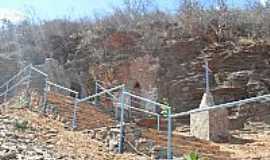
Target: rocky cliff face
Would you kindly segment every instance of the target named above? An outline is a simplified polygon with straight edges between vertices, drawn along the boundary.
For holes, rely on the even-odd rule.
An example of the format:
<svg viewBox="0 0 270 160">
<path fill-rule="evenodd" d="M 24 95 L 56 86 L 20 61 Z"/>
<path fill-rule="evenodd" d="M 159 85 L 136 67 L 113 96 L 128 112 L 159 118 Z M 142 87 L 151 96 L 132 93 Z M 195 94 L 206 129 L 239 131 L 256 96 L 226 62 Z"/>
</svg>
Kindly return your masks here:
<svg viewBox="0 0 270 160">
<path fill-rule="evenodd" d="M 221 103 L 253 96 L 269 93 L 270 83 L 268 70 L 269 62 L 269 43 L 263 41 L 257 40 L 239 38 L 223 40 L 219 42 L 211 40 L 210 30 L 208 35 L 203 34 L 198 36 L 186 36 L 178 22 L 172 23 L 165 21 L 150 21 L 135 25 L 132 29 L 119 30 L 105 25 L 88 26 L 79 30 L 69 30 L 65 28 L 72 24 L 66 23 L 63 28 L 67 30 L 64 35 L 53 33 L 48 34 L 47 43 L 62 49 L 62 51 L 44 48 L 45 53 L 41 58 L 44 63 L 38 66 L 49 74 L 50 80 L 78 91 L 84 96 L 93 93 L 93 83 L 96 78 L 106 82 L 108 87 L 116 84 L 125 83 L 129 89 L 134 90 L 135 88 L 137 94 L 159 101 L 164 98 L 168 98 L 170 105 L 174 106 L 176 112 L 198 107 L 204 90 L 204 70 L 202 66 L 204 64 L 203 57 L 207 56 L 209 60 L 209 65 L 212 71 L 211 80 L 211 89 L 215 98 L 216 103 Z M 5 52 L 3 60 L 0 57 L 1 75 L 0 81 L 2 83 L 21 67 L 17 61 L 18 56 L 7 56 L 7 50 L 1 50 L 1 54 Z M 40 58 L 39 54 L 33 54 Z"/>
<path fill-rule="evenodd" d="M 205 47 L 198 42 L 195 41 L 191 42 L 187 42 L 183 45 L 179 44 L 169 49 L 172 54 L 164 55 L 163 64 L 161 59 L 162 73 L 159 93 L 164 96 L 168 95 L 169 99 L 173 106 L 177 106 L 176 110 L 181 111 L 198 107 L 200 101 L 204 90 L 204 71 L 202 67 L 204 63 L 202 57 L 206 55 L 209 60 L 209 66 L 212 70 L 211 81 L 211 89 L 215 98 L 216 103 L 221 103 L 269 93 L 269 50 L 269 45 L 264 43 L 259 43 L 246 45 L 240 44 L 235 44 L 231 42 L 226 42 Z M 201 53 L 202 50 L 205 53 Z"/>
<path fill-rule="evenodd" d="M 268 50 L 270 46 L 264 43 L 244 44 L 235 44 L 231 42 L 225 42 L 208 46 L 200 40 L 192 40 L 188 41 L 180 41 L 170 46 L 163 48 L 158 55 L 154 56 L 150 55 L 128 59 L 125 63 L 109 65 L 102 70 L 95 73 L 98 79 L 109 81 L 115 81 L 126 83 L 132 90 L 136 82 L 140 83 L 141 90 L 150 90 L 157 88 L 158 90 L 155 95 L 159 97 L 159 99 L 168 98 L 171 105 L 174 106 L 176 112 L 184 111 L 193 108 L 197 108 L 201 100 L 204 90 L 205 83 L 204 80 L 203 57 L 207 56 L 209 60 L 209 66 L 212 71 L 210 78 L 210 86 L 217 104 L 265 94 L 269 92 L 269 56 Z M 111 74 L 111 80 L 107 80 L 103 70 L 114 70 Z M 143 96 L 151 97 L 150 93 Z M 143 60 L 141 63 L 139 59 Z"/>
<path fill-rule="evenodd" d="M 156 36 L 159 41 L 155 49 L 151 49 L 147 48 L 148 44 L 144 44 L 146 35 L 138 29 L 134 32 L 120 32 L 116 31 L 100 32 L 88 31 L 78 35 L 73 35 L 73 38 L 81 42 L 77 46 L 75 54 L 69 54 L 70 59 L 63 65 L 65 70 L 70 76 L 73 82 L 80 82 L 80 86 L 84 89 L 86 94 L 91 94 L 93 81 L 95 79 L 103 80 L 108 83 L 108 86 L 116 84 L 124 83 L 132 90 L 137 84 L 140 89 L 139 94 L 157 100 L 164 98 L 168 99 L 170 104 L 174 107 L 177 112 L 186 110 L 198 107 L 204 90 L 204 80 L 203 57 L 207 56 L 209 60 L 209 66 L 213 72 L 210 77 L 211 83 L 211 89 L 215 98 L 216 103 L 222 103 L 268 93 L 269 87 L 268 65 L 269 61 L 269 54 L 268 50 L 269 46 L 266 42 L 237 40 L 236 42 L 228 41 L 217 43 L 209 43 L 199 37 L 180 39 L 179 35 L 172 33 L 178 33 L 179 29 L 177 25 L 169 24 L 167 26 L 159 25 L 152 25 L 152 30 L 157 32 Z"/>
</svg>

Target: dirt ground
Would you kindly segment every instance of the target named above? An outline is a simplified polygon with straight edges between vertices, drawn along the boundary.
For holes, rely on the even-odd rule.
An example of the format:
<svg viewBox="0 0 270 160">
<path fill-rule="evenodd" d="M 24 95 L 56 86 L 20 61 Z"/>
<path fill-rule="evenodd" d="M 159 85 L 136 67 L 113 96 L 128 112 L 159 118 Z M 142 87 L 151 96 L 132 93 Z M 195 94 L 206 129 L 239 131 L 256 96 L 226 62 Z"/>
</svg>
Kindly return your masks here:
<svg viewBox="0 0 270 160">
<path fill-rule="evenodd" d="M 199 140 L 190 136 L 188 127 L 182 127 L 182 130 L 176 129 L 173 134 L 173 151 L 176 156 L 179 157 L 184 154 L 187 154 L 193 151 L 197 151 L 202 157 L 205 157 L 211 160 L 270 160 L 270 116 L 265 116 L 262 121 L 248 121 L 245 125 L 244 129 L 231 131 L 232 139 L 227 143 L 214 143 L 202 140 Z M 18 109 L 11 107 L 4 112 L 6 115 L 19 117 L 30 122 L 32 127 L 37 128 L 46 128 L 49 130 L 57 130 L 57 138 L 53 144 L 56 150 L 60 152 L 67 153 L 72 157 L 81 157 L 78 159 L 94 159 L 98 160 L 105 159 L 148 159 L 146 158 L 135 154 L 127 153 L 121 155 L 110 153 L 108 151 L 104 145 L 96 140 L 92 139 L 88 136 L 79 131 L 74 132 L 66 130 L 63 123 L 48 117 L 42 116 L 38 113 L 29 111 L 28 109 Z M 84 113 L 84 117 L 88 119 L 81 119 L 83 126 L 100 127 L 99 120 L 107 120 L 107 124 L 103 125 L 111 125 L 112 121 L 110 117 L 92 107 L 86 106 L 81 108 L 80 113 Z M 166 130 L 159 133 L 154 129 L 150 129 L 142 128 L 144 137 L 154 140 L 161 146 L 166 147 L 167 145 L 167 141 Z M 37 133 L 37 134 L 41 142 L 45 142 L 48 141 L 45 133 Z"/>
<path fill-rule="evenodd" d="M 108 115 L 98 110 L 98 108 L 85 102 L 81 103 L 79 103 L 77 109 L 77 130 L 87 129 L 100 128 L 98 127 L 110 126 L 114 125 L 114 122 L 112 118 Z M 49 93 L 48 96 L 48 101 L 53 104 L 56 105 L 59 111 L 60 115 L 66 119 L 66 121 L 71 122 L 74 110 L 74 99 L 71 99 L 71 97 L 68 97 L 62 96 L 58 94 L 53 93 Z"/>
<path fill-rule="evenodd" d="M 217 144 L 221 147 L 222 150 L 231 152 L 232 153 L 232 158 L 234 158 L 240 160 L 270 160 L 270 126 L 268 122 L 267 121 L 255 122 L 249 122 L 246 124 L 244 129 L 240 130 L 232 131 L 231 133 L 233 137 L 230 143 L 221 144 Z M 270 116 L 269 117 L 265 117 L 266 119 L 270 118 Z"/>
<path fill-rule="evenodd" d="M 206 157 L 209 159 L 218 160 L 255 160 L 270 160 L 270 125 L 266 122 L 270 117 L 263 117 L 264 121 L 258 122 L 247 122 L 244 129 L 240 130 L 231 131 L 232 138 L 229 143 L 214 143 L 202 140 L 199 140 L 190 136 L 187 131 L 181 132 L 174 132 L 173 145 L 173 149 L 174 153 L 178 156 L 189 153 L 193 151 L 199 152 L 201 156 Z M 89 109 L 89 105 L 83 104 L 80 109 L 78 113 L 79 123 L 79 127 L 86 128 L 94 128 L 113 124 L 112 119 L 107 115 L 96 110 L 95 111 L 95 107 L 91 106 L 94 109 Z M 145 129 L 144 136 L 147 138 L 153 139 L 160 145 L 166 147 L 167 143 L 166 132 L 158 134 L 155 129 Z M 57 99 L 55 96 L 50 99 L 59 104 L 64 102 L 62 101 L 57 102 L 58 97 Z M 66 112 L 72 113 L 72 108 L 67 108 Z M 98 123 L 101 121 L 103 123 Z"/>
<path fill-rule="evenodd" d="M 55 146 L 53 147 L 57 152 L 62 153 L 67 156 L 67 160 L 73 159 L 78 160 L 108 160 L 115 159 L 113 160 L 140 159 L 146 159 L 131 153 L 119 154 L 109 153 L 106 148 L 103 144 L 91 138 L 87 135 L 82 132 L 78 131 L 75 132 L 64 129 L 64 124 L 56 120 L 43 116 L 38 113 L 32 112 L 27 109 L 19 108 L 11 106 L 5 110 L 2 114 L 14 117 L 18 117 L 20 119 L 28 121 L 30 123 L 31 127 L 37 130 L 36 134 L 41 144 L 42 143 L 48 143 L 50 140 L 49 144 Z M 50 137 L 46 136 L 48 132 L 56 134 L 54 139 L 50 139 Z"/>
<path fill-rule="evenodd" d="M 180 150 L 181 153 L 187 153 L 191 151 L 189 150 L 198 151 L 203 157 L 207 157 L 210 159 L 217 159 L 215 160 L 225 159 L 232 160 L 230 159 L 239 160 L 270 160 L 270 116 L 263 116 L 260 121 L 247 121 L 245 124 L 243 129 L 236 130 L 230 131 L 231 137 L 231 141 L 224 143 L 216 143 L 195 139 L 190 136 L 189 129 L 188 127 L 181 127 L 180 131 L 175 131 L 173 140 L 174 150 L 176 153 Z M 178 137 L 185 137 L 185 142 L 184 140 Z"/>
<path fill-rule="evenodd" d="M 180 157 L 193 151 L 195 151 L 199 153 L 202 157 L 213 160 L 231 160 L 231 152 L 227 151 L 223 151 L 219 145 L 211 143 L 207 141 L 197 139 L 189 136 L 178 134 L 174 134 L 173 137 L 173 143 L 172 141 L 173 148 L 173 152 L 176 157 Z M 167 145 L 167 136 L 165 132 L 163 133 L 157 134 L 156 130 L 150 129 L 146 129 L 144 132 L 144 136 L 147 138 L 155 140 L 158 144 L 164 147 L 168 146 Z"/>
</svg>

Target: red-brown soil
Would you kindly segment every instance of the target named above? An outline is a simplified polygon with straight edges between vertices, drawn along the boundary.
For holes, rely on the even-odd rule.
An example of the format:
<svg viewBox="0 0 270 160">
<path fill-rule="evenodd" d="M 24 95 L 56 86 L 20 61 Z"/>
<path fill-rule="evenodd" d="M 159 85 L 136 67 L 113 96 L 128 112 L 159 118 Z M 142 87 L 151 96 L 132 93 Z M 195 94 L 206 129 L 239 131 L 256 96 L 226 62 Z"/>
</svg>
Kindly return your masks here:
<svg viewBox="0 0 270 160">
<path fill-rule="evenodd" d="M 102 127 L 107 126 L 111 126 L 115 123 L 114 122 L 110 116 L 106 114 L 101 111 L 95 106 L 87 103 L 87 102 L 79 103 L 79 104 L 77 108 L 77 122 L 78 128 L 76 128 L 80 130 L 83 129 L 90 129 Z M 71 122 L 74 110 L 74 100 L 72 97 L 68 97 L 53 93 L 49 93 L 48 96 L 48 100 L 49 102 L 54 104 L 54 105 L 58 106 L 58 108 L 60 116 L 64 117 L 67 121 Z"/>
</svg>

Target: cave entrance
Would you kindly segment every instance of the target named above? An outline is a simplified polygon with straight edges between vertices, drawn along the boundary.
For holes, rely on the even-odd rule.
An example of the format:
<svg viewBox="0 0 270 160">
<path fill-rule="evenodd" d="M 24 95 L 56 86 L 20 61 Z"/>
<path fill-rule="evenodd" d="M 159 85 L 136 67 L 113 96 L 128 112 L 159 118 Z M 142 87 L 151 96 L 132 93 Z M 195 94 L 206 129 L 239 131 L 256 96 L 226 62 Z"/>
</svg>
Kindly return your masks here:
<svg viewBox="0 0 270 160">
<path fill-rule="evenodd" d="M 71 82 L 71 89 L 78 92 L 79 93 L 79 97 L 77 98 L 80 98 L 81 92 L 81 85 L 75 82 Z M 75 93 L 70 93 L 71 98 L 72 97 L 75 97 L 76 96 Z"/>
<path fill-rule="evenodd" d="M 133 87 L 134 92 L 138 95 L 140 95 L 141 90 L 141 86 L 139 82 L 136 82 Z"/>
<path fill-rule="evenodd" d="M 134 90 L 135 95 L 139 95 L 140 97 L 141 91 L 141 86 L 139 82 L 137 80 L 133 87 L 133 92 Z M 140 100 L 133 97 L 131 97 L 131 106 L 138 107 L 140 107 Z"/>
</svg>

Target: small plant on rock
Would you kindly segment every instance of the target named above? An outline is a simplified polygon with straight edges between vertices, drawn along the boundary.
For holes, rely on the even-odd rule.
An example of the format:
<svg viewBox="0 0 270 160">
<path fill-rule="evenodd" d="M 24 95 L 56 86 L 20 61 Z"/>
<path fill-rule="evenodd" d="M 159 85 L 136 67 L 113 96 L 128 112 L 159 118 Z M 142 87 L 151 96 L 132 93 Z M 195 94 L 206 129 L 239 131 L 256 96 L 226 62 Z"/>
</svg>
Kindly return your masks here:
<svg viewBox="0 0 270 160">
<path fill-rule="evenodd" d="M 17 103 L 18 103 L 18 106 L 25 107 L 23 106 L 27 106 L 28 102 L 28 100 L 26 96 L 20 96 Z"/>
<path fill-rule="evenodd" d="M 198 153 L 194 152 L 193 152 L 189 153 L 189 154 L 184 156 L 184 160 L 200 160 Z"/>
<path fill-rule="evenodd" d="M 168 106 L 165 108 L 163 107 L 164 108 L 160 108 L 162 109 L 161 114 L 165 117 L 167 118 L 168 116 L 169 109 L 170 108 L 171 108 L 170 106 L 167 98 L 163 98 L 162 101 L 163 105 L 164 104 Z M 169 107 L 168 109 L 167 107 Z"/>
<path fill-rule="evenodd" d="M 16 130 L 23 131 L 25 131 L 28 127 L 28 121 L 23 120 L 23 121 L 16 120 L 14 125 Z"/>
</svg>

